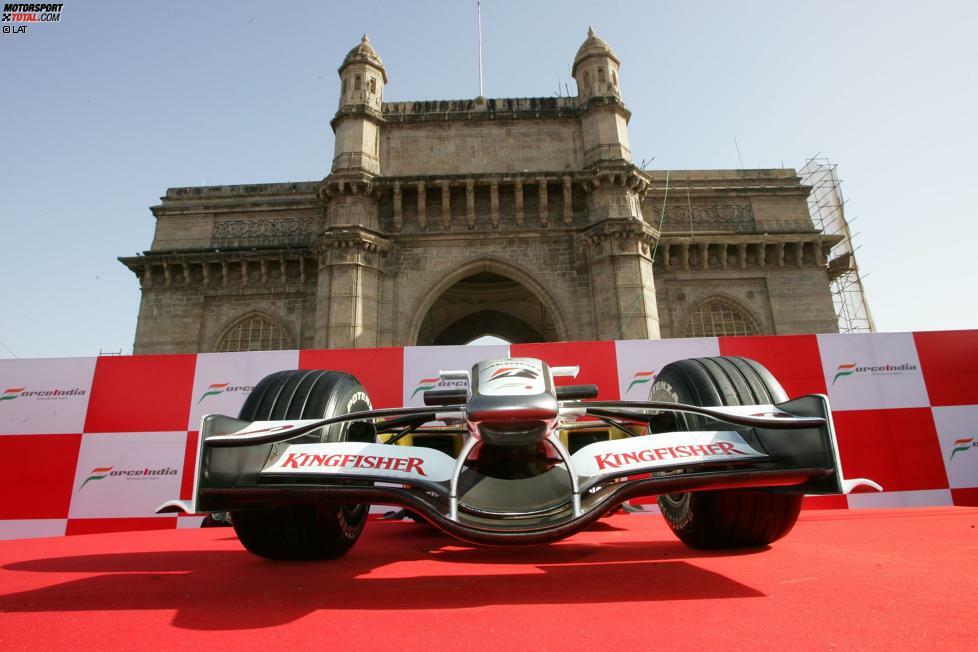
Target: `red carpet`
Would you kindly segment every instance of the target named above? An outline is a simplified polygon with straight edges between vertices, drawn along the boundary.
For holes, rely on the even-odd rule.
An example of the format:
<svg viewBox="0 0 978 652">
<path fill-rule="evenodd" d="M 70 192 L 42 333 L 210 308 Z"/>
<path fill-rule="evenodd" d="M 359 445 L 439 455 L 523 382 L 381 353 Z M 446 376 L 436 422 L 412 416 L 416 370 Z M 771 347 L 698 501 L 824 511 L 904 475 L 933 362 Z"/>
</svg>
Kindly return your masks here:
<svg viewBox="0 0 978 652">
<path fill-rule="evenodd" d="M 735 554 L 703 554 L 688 550 L 674 539 L 659 516 L 616 516 L 560 544 L 528 549 L 480 549 L 464 546 L 414 523 L 372 522 L 351 554 L 339 562 L 286 564 L 263 561 L 244 552 L 228 528 L 102 534 L 0 543 L 0 649 L 212 647 L 223 649 L 464 649 L 691 649 L 976 649 L 978 604 L 978 508 L 808 511 L 788 538 L 763 551 Z"/>
</svg>

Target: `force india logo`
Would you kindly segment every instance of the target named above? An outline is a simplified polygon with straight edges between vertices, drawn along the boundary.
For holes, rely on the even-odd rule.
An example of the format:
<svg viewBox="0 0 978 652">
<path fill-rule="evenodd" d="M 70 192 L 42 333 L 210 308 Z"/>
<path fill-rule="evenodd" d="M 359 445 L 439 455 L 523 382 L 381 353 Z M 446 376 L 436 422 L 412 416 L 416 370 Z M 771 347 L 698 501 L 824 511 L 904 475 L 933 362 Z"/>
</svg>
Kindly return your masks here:
<svg viewBox="0 0 978 652">
<path fill-rule="evenodd" d="M 227 382 L 219 383 L 210 384 L 205 392 L 200 397 L 197 403 L 198 404 L 208 397 L 220 395 L 226 392 L 228 393 L 241 392 L 249 393 L 255 388 L 252 386 L 234 386 Z"/>
<path fill-rule="evenodd" d="M 491 383 L 496 383 L 492 386 L 494 391 L 498 392 L 503 390 L 515 388 L 521 388 L 524 390 L 533 390 L 534 386 L 533 381 L 537 381 L 540 377 L 540 373 L 534 369 L 524 367 L 508 366 L 504 366 L 494 370 L 487 380 L 487 386 Z"/>
<path fill-rule="evenodd" d="M 489 380 L 494 380 L 508 378 L 525 378 L 535 380 L 539 377 L 538 373 L 533 369 L 517 367 L 503 367 L 494 371 Z"/>
<path fill-rule="evenodd" d="M 0 396 L 0 402 L 14 400 L 18 398 L 35 398 L 41 400 L 62 400 L 76 396 L 85 396 L 87 392 L 79 388 L 69 389 L 29 390 L 25 387 L 11 387 L 5 389 Z"/>
<path fill-rule="evenodd" d="M 950 456 L 950 460 L 953 460 L 956 454 L 966 452 L 975 448 L 978 448 L 978 441 L 976 441 L 974 437 L 965 437 L 954 440 L 954 442 L 952 451 Z"/>
<path fill-rule="evenodd" d="M 95 467 L 79 488 L 80 492 L 89 482 L 101 480 L 111 477 L 123 477 L 127 479 L 156 479 L 161 477 L 177 475 L 177 469 L 167 467 L 160 469 L 116 469 L 112 466 L 105 467 Z"/>
<path fill-rule="evenodd" d="M 593 456 L 599 470 L 616 469 L 635 464 L 711 456 L 752 456 L 748 453 L 738 450 L 733 443 L 725 441 L 719 441 L 711 444 L 693 445 L 679 445 L 670 447 L 654 448 L 628 452 L 599 454 Z"/>
<path fill-rule="evenodd" d="M 440 385 L 444 388 L 467 388 L 466 382 L 461 380 L 451 381 L 443 381 L 440 377 L 436 377 L 424 378 L 420 379 L 411 395 L 409 400 L 414 398 L 417 393 L 427 391 L 434 389 Z"/>
<path fill-rule="evenodd" d="M 872 375 L 898 375 L 904 372 L 916 371 L 919 367 L 910 363 L 905 363 L 898 365 L 885 364 L 872 366 L 862 366 L 857 363 L 846 363 L 838 365 L 832 384 L 833 385 L 840 379 L 856 374 L 870 373 Z"/>
<path fill-rule="evenodd" d="M 426 391 L 434 389 L 438 384 L 441 378 L 436 377 L 432 378 L 421 378 L 411 396 L 412 399 L 419 391 Z"/>
<path fill-rule="evenodd" d="M 627 393 L 635 386 L 650 383 L 655 377 L 656 372 L 654 371 L 639 371 L 634 374 L 628 387 L 625 391 Z"/>
</svg>

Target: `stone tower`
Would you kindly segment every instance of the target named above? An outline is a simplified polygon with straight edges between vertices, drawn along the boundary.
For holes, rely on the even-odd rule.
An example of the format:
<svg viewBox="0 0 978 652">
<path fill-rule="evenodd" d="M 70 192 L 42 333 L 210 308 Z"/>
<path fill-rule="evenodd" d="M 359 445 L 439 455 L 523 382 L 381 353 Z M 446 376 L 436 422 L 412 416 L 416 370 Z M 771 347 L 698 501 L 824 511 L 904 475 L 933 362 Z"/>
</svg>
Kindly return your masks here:
<svg viewBox="0 0 978 652">
<path fill-rule="evenodd" d="M 577 85 L 579 103 L 584 111 L 582 115 L 582 127 L 585 138 L 585 165 L 594 164 L 604 160 L 619 160 L 631 162 L 631 154 L 628 142 L 627 123 L 630 116 L 622 101 L 619 80 L 620 61 L 608 45 L 589 28 L 587 38 L 578 50 L 573 63 L 572 74 Z"/>
<path fill-rule="evenodd" d="M 330 173 L 317 191 L 326 212 L 326 230 L 311 249 L 318 258 L 318 279 L 314 344 L 317 348 L 377 346 L 378 336 L 380 284 L 382 274 L 381 257 L 390 248 L 390 242 L 381 234 L 375 180 L 380 172 L 380 140 L 382 123 L 383 90 L 387 77 L 382 61 L 365 34 L 360 43 L 348 53 L 338 71 L 341 83 L 339 108 L 331 123 L 335 135 L 334 154 Z"/>
<path fill-rule="evenodd" d="M 633 164 L 627 129 L 630 113 L 622 99 L 620 59 L 591 29 L 572 62 L 577 96 L 385 102 L 386 67 L 365 34 L 339 66 L 339 107 L 331 122 L 336 144 L 328 177 L 317 182 L 170 189 L 153 211 L 158 223 L 152 249 L 139 256 L 120 259 L 139 276 L 143 292 L 134 352 L 153 353 L 283 348 L 346 348 L 463 343 L 489 333 L 513 342 L 674 337 L 725 334 L 826 332 L 837 330 L 826 273 L 825 253 L 838 238 L 815 231 L 806 207 L 808 191 L 793 170 L 731 170 L 645 171 Z"/>
<path fill-rule="evenodd" d="M 387 82 L 386 71 L 379 56 L 370 44 L 365 33 L 360 43 L 348 53 L 338 71 L 341 80 L 338 110 L 331 123 L 335 136 L 334 156 L 331 169 L 334 174 L 361 172 L 376 176 L 379 172 L 379 142 L 382 119 L 383 89 Z"/>
<path fill-rule="evenodd" d="M 588 185 L 588 214 L 591 225 L 584 232 L 598 314 L 608 318 L 598 320 L 597 331 L 599 339 L 631 339 L 658 338 L 660 334 L 655 299 L 651 252 L 660 234 L 643 219 L 641 203 L 650 179 L 632 164 L 627 128 L 630 113 L 622 101 L 619 80 L 620 61 L 610 47 L 589 28 L 587 37 L 575 56 L 572 73 L 577 84 L 583 146 L 583 168 L 595 172 Z"/>
</svg>

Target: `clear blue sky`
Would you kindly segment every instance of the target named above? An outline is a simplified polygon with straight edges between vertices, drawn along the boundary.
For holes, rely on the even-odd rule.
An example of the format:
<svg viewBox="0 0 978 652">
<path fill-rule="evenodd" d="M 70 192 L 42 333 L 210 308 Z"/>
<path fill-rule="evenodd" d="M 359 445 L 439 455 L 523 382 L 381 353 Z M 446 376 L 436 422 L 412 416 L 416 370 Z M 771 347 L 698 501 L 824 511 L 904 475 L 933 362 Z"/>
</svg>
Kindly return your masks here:
<svg viewBox="0 0 978 652">
<path fill-rule="evenodd" d="M 0 357 L 92 355 L 102 350 L 131 352 L 139 300 L 136 278 L 115 259 L 149 249 L 155 224 L 149 209 L 169 187 L 320 179 L 327 174 L 333 145 L 328 123 L 336 108 L 339 83 L 335 69 L 365 31 L 388 67 L 387 100 L 471 98 L 478 93 L 474 1 L 383 2 L 85 2 L 66 0 L 61 23 L 32 26 L 27 36 L 0 35 L 0 343 Z M 715 2 L 483 1 L 486 95 L 496 97 L 553 95 L 558 79 L 569 82 L 569 67 L 590 23 L 622 58 L 621 91 L 634 116 L 628 128 L 636 161 L 653 158 L 652 168 L 739 168 L 735 137 L 746 167 L 797 167 L 819 151 L 838 164 L 859 244 L 869 298 L 880 331 L 978 328 L 975 173 L 978 156 L 978 2 Z"/>
</svg>

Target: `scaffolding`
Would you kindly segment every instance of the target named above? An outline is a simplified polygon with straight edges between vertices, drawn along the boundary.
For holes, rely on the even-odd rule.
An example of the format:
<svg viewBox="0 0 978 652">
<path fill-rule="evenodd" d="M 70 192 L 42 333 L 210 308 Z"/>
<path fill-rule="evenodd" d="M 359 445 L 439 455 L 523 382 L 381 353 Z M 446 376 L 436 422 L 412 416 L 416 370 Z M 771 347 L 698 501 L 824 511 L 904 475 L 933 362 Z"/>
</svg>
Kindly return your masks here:
<svg viewBox="0 0 978 652">
<path fill-rule="evenodd" d="M 864 291 L 863 282 L 856 260 L 856 252 L 859 247 L 854 245 L 854 237 L 844 213 L 845 202 L 841 190 L 841 183 L 837 175 L 837 166 L 825 158 L 817 155 L 808 160 L 799 171 L 802 182 L 812 187 L 808 200 L 811 216 L 815 226 L 828 235 L 842 235 L 842 240 L 831 249 L 828 258 L 828 276 L 840 333 L 875 332 L 875 326 Z"/>
</svg>

